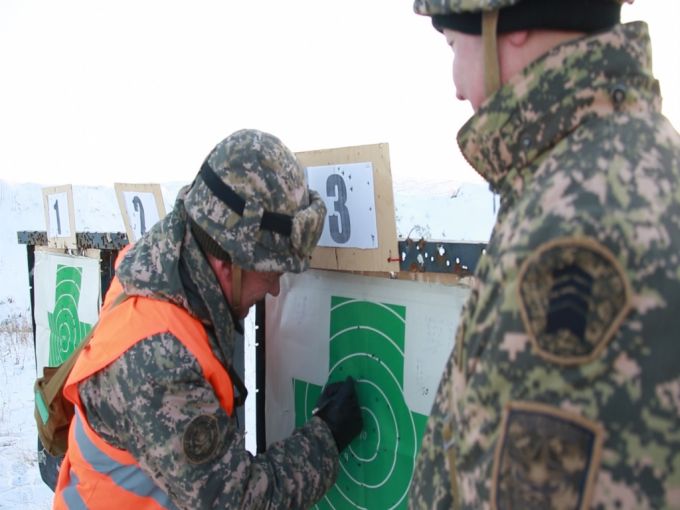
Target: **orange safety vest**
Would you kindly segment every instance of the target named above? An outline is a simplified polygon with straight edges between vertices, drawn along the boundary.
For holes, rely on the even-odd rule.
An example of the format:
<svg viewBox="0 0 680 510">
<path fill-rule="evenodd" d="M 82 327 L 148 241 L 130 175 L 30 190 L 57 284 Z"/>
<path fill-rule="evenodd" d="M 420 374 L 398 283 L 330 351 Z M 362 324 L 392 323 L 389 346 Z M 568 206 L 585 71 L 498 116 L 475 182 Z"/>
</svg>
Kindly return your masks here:
<svg viewBox="0 0 680 510">
<path fill-rule="evenodd" d="M 60 470 L 54 501 L 54 509 L 171 509 L 176 507 L 169 498 L 139 466 L 135 458 L 126 451 L 115 448 L 104 441 L 89 425 L 78 391 L 78 384 L 114 361 L 139 341 L 156 334 L 170 332 L 196 357 L 207 381 L 211 384 L 222 406 L 230 417 L 234 406 L 234 391 L 229 373 L 213 354 L 203 325 L 184 309 L 171 303 L 141 296 L 131 296 L 116 306 L 106 306 L 113 300 L 106 300 L 95 333 L 80 355 L 64 387 L 64 396 L 75 404 L 76 411 L 69 430 L 69 446 Z M 115 277 L 110 290 L 122 289 Z"/>
</svg>

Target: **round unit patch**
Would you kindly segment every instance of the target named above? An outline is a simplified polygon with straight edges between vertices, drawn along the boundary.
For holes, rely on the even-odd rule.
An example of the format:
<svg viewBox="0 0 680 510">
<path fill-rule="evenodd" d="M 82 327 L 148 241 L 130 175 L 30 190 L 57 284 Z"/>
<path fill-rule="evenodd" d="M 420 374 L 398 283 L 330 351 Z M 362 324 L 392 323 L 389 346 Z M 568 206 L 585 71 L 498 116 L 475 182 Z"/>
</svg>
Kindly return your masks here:
<svg viewBox="0 0 680 510">
<path fill-rule="evenodd" d="M 631 289 L 621 264 L 607 248 L 594 240 L 585 238 L 561 238 L 542 245 L 522 265 L 518 279 L 519 306 L 523 322 L 537 354 L 554 363 L 569 365 L 585 363 L 597 357 L 618 329 L 630 307 Z"/>
<path fill-rule="evenodd" d="M 194 418 L 189 424 L 184 432 L 182 444 L 184 452 L 190 462 L 197 464 L 203 463 L 211 459 L 217 449 L 219 441 L 219 430 L 216 417 L 209 415 L 201 415 Z"/>
</svg>

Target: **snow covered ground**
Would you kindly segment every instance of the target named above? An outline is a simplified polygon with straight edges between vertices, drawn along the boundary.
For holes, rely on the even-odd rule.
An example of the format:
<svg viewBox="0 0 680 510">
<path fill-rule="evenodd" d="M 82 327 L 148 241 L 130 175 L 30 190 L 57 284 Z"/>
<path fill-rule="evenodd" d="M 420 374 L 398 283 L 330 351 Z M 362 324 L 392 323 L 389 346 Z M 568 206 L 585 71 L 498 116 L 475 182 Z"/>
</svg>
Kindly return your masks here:
<svg viewBox="0 0 680 510">
<path fill-rule="evenodd" d="M 26 247 L 17 242 L 17 231 L 45 231 L 41 186 L 34 184 L 14 184 L 0 180 L 0 296 L 0 509 L 47 509 L 51 507 L 52 492 L 41 480 L 38 465 L 36 442 L 37 438 L 33 415 L 33 385 L 36 373 L 30 314 L 30 299 Z M 395 210 L 398 238 L 477 242 L 485 242 L 488 238 L 494 221 L 497 204 L 485 185 L 472 184 L 458 185 L 451 182 L 395 182 Z M 112 186 L 77 186 L 73 189 L 77 232 L 125 232 Z M 166 210 L 170 210 L 182 183 L 162 184 L 162 189 Z"/>
<path fill-rule="evenodd" d="M 26 246 L 17 244 L 17 231 L 28 230 L 44 230 L 41 187 L 33 184 L 13 185 L 0 180 L 0 216 L 3 220 L 0 224 L 0 509 L 51 509 L 52 492 L 42 481 L 38 468 L 37 449 L 37 433 L 33 419 L 33 385 L 36 373 L 30 314 L 30 302 Z"/>
<path fill-rule="evenodd" d="M 35 377 L 35 362 L 30 322 L 15 320 L 4 320 L 0 329 L 0 509 L 45 510 L 51 508 L 52 492 L 41 480 L 38 465 L 36 442 L 37 434 L 33 420 L 33 385 Z"/>
</svg>

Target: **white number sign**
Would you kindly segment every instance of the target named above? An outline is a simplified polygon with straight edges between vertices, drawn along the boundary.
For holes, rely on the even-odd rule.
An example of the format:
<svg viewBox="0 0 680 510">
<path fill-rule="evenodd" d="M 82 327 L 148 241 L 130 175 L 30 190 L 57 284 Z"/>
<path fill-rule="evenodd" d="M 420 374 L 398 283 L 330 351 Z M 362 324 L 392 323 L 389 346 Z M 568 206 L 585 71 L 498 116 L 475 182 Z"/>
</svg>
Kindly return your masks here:
<svg viewBox="0 0 680 510">
<path fill-rule="evenodd" d="M 372 249 L 379 247 L 376 220 L 373 169 L 372 162 L 363 162 L 338 165 L 312 166 L 306 168 L 310 188 L 320 193 L 327 207 L 327 217 L 318 246 L 349 248 Z"/>
<path fill-rule="evenodd" d="M 160 219 L 154 194 L 150 192 L 137 192 L 129 191 L 123 193 L 125 203 L 128 216 L 134 235 L 135 241 L 143 235 Z"/>
<path fill-rule="evenodd" d="M 73 202 L 73 193 L 71 185 L 64 185 L 60 186 L 48 187 L 42 189 L 45 220 L 48 245 L 53 248 L 76 248 L 76 240 L 75 212 Z"/>
<path fill-rule="evenodd" d="M 165 209 L 159 184 L 135 184 L 115 183 L 114 185 L 129 241 L 134 243 L 147 232 L 165 215 Z"/>
<path fill-rule="evenodd" d="M 66 191 L 58 193 L 49 194 L 47 199 L 48 201 L 49 226 L 48 237 L 70 237 L 71 235 L 69 220 L 69 205 Z"/>
</svg>

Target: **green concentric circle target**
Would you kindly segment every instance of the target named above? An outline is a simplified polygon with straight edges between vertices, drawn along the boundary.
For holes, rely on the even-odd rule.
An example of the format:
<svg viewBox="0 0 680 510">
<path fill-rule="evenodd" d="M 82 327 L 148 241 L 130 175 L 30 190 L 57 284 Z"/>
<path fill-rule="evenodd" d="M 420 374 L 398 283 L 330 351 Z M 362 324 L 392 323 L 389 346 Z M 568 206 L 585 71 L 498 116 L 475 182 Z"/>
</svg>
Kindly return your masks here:
<svg viewBox="0 0 680 510">
<path fill-rule="evenodd" d="M 78 309 L 81 291 L 82 268 L 63 265 L 57 265 L 55 292 L 55 306 L 53 311 L 48 313 L 48 322 L 50 330 L 49 365 L 54 366 L 62 364 L 82 341 L 91 328 L 91 324 L 84 323 L 79 320 Z"/>
<path fill-rule="evenodd" d="M 341 454 L 340 469 L 336 483 L 316 506 L 320 509 L 358 508 L 363 509 L 384 509 L 406 508 L 406 498 L 426 417 L 410 411 L 403 397 L 403 374 L 406 309 L 402 306 L 383 304 L 338 297 L 331 298 L 329 382 L 342 381 L 349 375 L 355 377 L 364 423 L 362 433 Z M 300 381 L 295 381 L 296 409 L 296 422 L 301 424 L 309 417 L 322 388 Z"/>
</svg>

